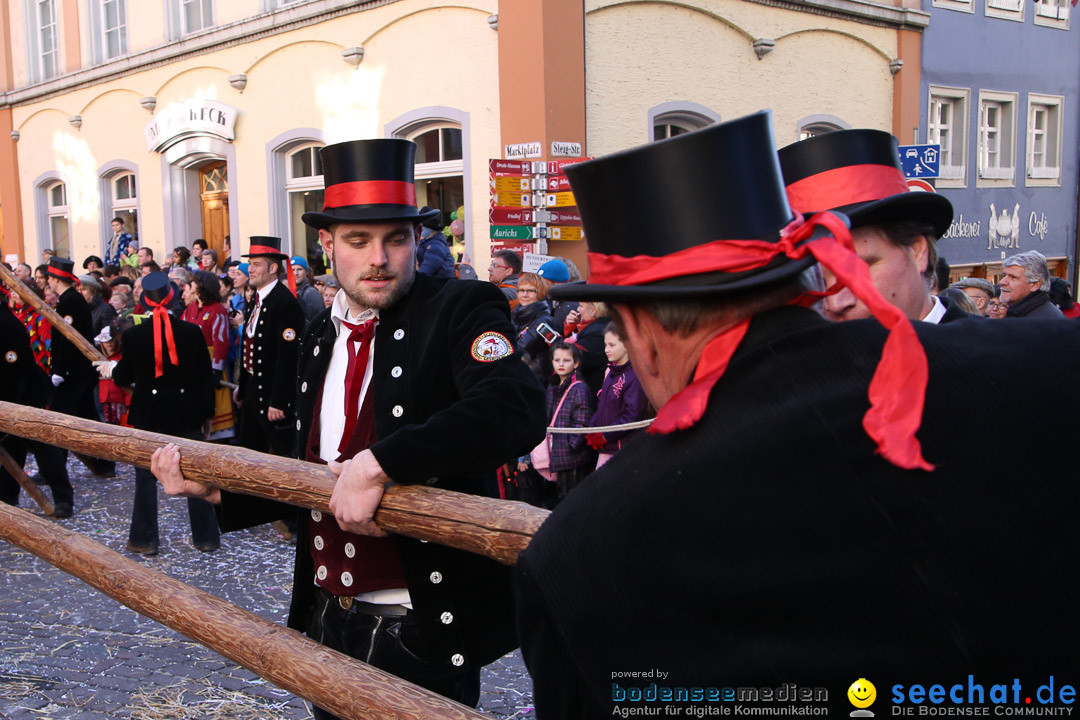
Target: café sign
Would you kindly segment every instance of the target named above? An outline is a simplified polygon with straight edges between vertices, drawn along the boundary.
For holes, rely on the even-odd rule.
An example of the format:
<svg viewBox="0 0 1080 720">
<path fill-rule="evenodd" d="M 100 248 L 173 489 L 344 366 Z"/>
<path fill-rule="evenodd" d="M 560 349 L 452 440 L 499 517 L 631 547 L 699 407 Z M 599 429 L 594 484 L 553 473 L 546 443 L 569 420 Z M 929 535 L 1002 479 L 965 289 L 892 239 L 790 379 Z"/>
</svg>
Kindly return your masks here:
<svg viewBox="0 0 1080 720">
<path fill-rule="evenodd" d="M 187 137 L 201 135 L 212 135 L 228 141 L 235 140 L 234 128 L 237 115 L 237 109 L 214 99 L 190 99 L 171 104 L 156 115 L 144 126 L 143 131 L 148 150 L 161 152 L 174 143 Z"/>
</svg>

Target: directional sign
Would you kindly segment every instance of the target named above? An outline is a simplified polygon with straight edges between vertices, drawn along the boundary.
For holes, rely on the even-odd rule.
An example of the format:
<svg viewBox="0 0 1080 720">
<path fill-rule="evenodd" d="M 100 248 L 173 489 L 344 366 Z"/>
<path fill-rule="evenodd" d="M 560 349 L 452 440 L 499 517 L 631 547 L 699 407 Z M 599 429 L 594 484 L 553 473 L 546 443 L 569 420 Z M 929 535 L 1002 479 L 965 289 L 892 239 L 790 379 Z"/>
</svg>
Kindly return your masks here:
<svg viewBox="0 0 1080 720">
<path fill-rule="evenodd" d="M 590 157 L 586 157 L 584 158 L 577 158 L 570 160 L 560 160 L 548 161 L 546 170 L 548 174 L 558 174 L 562 172 L 563 168 L 581 162 L 593 159 Z"/>
<path fill-rule="evenodd" d="M 499 192 L 492 195 L 492 203 L 494 206 L 509 207 L 530 207 L 532 203 L 532 197 L 531 193 L 517 192 Z"/>
<path fill-rule="evenodd" d="M 546 178 L 545 182 L 546 184 L 545 189 L 549 192 L 570 191 L 570 185 L 568 179 L 563 175 L 551 175 Z"/>
<path fill-rule="evenodd" d="M 583 230 L 579 227 L 557 226 L 551 226 L 551 239 L 555 240 L 570 241 L 578 241 L 583 239 Z"/>
<path fill-rule="evenodd" d="M 571 207 L 576 206 L 576 200 L 572 192 L 559 192 L 546 194 L 546 207 Z"/>
<path fill-rule="evenodd" d="M 923 145 L 899 146 L 899 154 L 905 177 L 910 178 L 935 178 L 939 176 L 940 144 L 928 144 Z"/>
<path fill-rule="evenodd" d="M 514 241 L 529 240 L 533 239 L 533 228 L 529 226 L 510 226 L 492 225 L 490 228 L 490 238 L 494 240 Z"/>
<path fill-rule="evenodd" d="M 532 170 L 532 163 L 528 161 L 493 159 L 489 159 L 489 171 L 492 173 L 502 173 L 510 175 L 516 175 L 527 176 L 531 174 Z"/>
<path fill-rule="evenodd" d="M 498 192 L 529 192 L 531 189 L 531 183 L 530 178 L 524 177 L 514 177 L 498 177 L 491 179 L 490 184 L 491 188 Z"/>
<path fill-rule="evenodd" d="M 575 210 L 552 210 L 547 212 L 548 219 L 544 222 L 566 226 L 581 226 L 582 222 L 579 212 Z M 538 218 L 534 221 L 540 222 L 542 221 Z"/>
<path fill-rule="evenodd" d="M 543 154 L 543 147 L 541 142 L 532 142 L 530 143 L 507 144 L 504 149 L 504 153 L 507 157 L 512 159 L 523 158 L 540 158 Z"/>
<path fill-rule="evenodd" d="M 505 208 L 491 208 L 489 211 L 489 222 L 496 225 L 527 225 L 533 223 L 533 215 L 532 210 Z"/>
<path fill-rule="evenodd" d="M 523 264 L 522 271 L 528 273 L 535 273 L 543 265 L 554 258 L 551 256 L 532 253 L 528 253 L 523 256 Z"/>
<path fill-rule="evenodd" d="M 501 250 L 510 250 L 523 255 L 536 252 L 537 246 L 535 243 L 517 244 L 504 243 L 494 240 L 492 244 Z"/>
</svg>

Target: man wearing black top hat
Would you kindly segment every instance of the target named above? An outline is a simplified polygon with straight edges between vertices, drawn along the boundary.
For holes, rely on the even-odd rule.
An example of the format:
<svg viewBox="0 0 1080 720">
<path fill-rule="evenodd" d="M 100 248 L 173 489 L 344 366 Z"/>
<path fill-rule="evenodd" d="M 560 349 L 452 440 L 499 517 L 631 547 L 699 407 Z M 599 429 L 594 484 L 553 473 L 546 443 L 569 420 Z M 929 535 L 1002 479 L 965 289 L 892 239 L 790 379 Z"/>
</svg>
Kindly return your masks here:
<svg viewBox="0 0 1080 720">
<path fill-rule="evenodd" d="M 567 168 L 591 252 L 588 284 L 553 287 L 555 297 L 605 301 L 614 308 L 641 387 L 659 412 L 648 433 L 636 437 L 555 509 L 516 564 L 518 626 L 539 718 L 600 718 L 622 709 L 671 715 L 673 707 L 735 706 L 734 688 L 765 688 L 746 709 L 795 707 L 803 714 L 850 713 L 845 690 L 859 677 L 878 683 L 878 706 L 901 687 L 908 708 L 923 699 L 911 685 L 1020 677 L 1026 692 L 1065 672 L 1075 675 L 1080 581 L 1063 567 L 1080 555 L 1080 540 L 1072 530 L 1080 488 L 1060 471 L 1080 460 L 1064 411 L 1080 402 L 1080 327 L 1062 331 L 1062 323 L 956 323 L 948 328 L 911 321 L 875 289 L 865 263 L 855 255 L 843 217 L 827 213 L 803 222 L 788 208 L 767 112 Z M 1024 397 L 1026 413 L 1049 421 L 1011 425 L 1009 443 L 1023 450 L 1022 477 L 1001 472 L 1001 439 L 977 424 L 955 423 L 955 411 L 1011 373 L 1056 389 L 1053 397 Z M 819 290 L 816 261 L 871 309 L 874 319 L 830 324 L 809 308 Z M 972 347 L 992 347 L 993 363 L 971 364 Z M 802 692 L 824 687 L 829 701 L 806 702 Z"/>
<path fill-rule="evenodd" d="M 244 447 L 283 456 L 291 456 L 295 443 L 295 382 L 299 342 L 305 323 L 302 309 L 290 287 L 294 282 L 290 271 L 288 275 L 289 286 L 282 284 L 280 277 L 288 262 L 288 255 L 281 250 L 281 238 L 253 235 L 248 255 L 250 284 L 257 290 L 254 308 L 245 324 L 241 347 L 241 373 L 236 398 L 240 402 L 241 412 L 239 443 Z"/>
<path fill-rule="evenodd" d="M 98 379 L 90 360 L 63 334 L 54 329 L 51 342 L 51 378 L 54 389 L 50 409 L 90 420 L 100 420 L 94 401 Z M 92 344 L 94 336 L 91 307 L 76 287 L 80 280 L 73 274 L 74 264 L 70 259 L 52 256 L 45 274 L 50 287 L 59 298 L 55 309 L 58 315 Z M 112 476 L 115 472 L 115 462 L 86 457 L 87 466 L 97 475 Z M 62 489 L 61 494 L 67 496 L 67 489 Z M 63 450 L 65 461 L 68 451 Z"/>
<path fill-rule="evenodd" d="M 855 252 L 866 262 L 878 291 L 911 319 L 938 324 L 965 318 L 969 315 L 949 301 L 929 292 L 937 264 L 936 241 L 947 231 L 954 215 L 950 201 L 937 193 L 910 192 L 900 164 L 897 138 L 881 130 L 857 129 L 827 133 L 788 145 L 778 153 L 791 207 L 808 215 L 821 210 L 836 210 L 849 216 Z M 871 317 L 869 308 L 845 288 L 824 299 L 824 314 L 828 319 L 838 321 Z M 832 276 L 826 273 L 826 282 L 831 284 Z"/>
<path fill-rule="evenodd" d="M 494 468 L 534 447 L 544 435 L 543 391 L 513 349 L 513 329 L 504 295 L 489 283 L 434 278 L 415 272 L 415 253 L 421 222 L 431 214 L 417 211 L 413 179 L 414 143 L 386 138 L 326 146 L 321 153 L 326 188 L 324 211 L 305 213 L 303 220 L 318 231 L 341 288 L 332 306 L 315 318 L 303 337 L 299 374 L 296 426 L 300 458 L 327 463 L 339 476 L 330 505 L 337 519 L 317 512 L 302 512 L 289 624 L 325 644 L 448 697 L 473 705 L 479 700 L 479 669 L 516 647 L 508 568 L 474 554 L 402 537 L 384 537 L 372 520 L 386 482 L 422 484 L 477 495 L 489 494 Z M 279 518 L 296 510 L 276 504 L 222 494 L 220 516 L 223 529 L 235 529 Z M 164 449 L 154 455 L 155 472 L 170 493 L 184 492 L 217 499 L 218 492 L 182 480 L 176 450 Z M 316 718 L 333 717 L 316 707 Z"/>
<path fill-rule="evenodd" d="M 8 292 L 0 284 L 0 400 L 38 408 L 46 407 L 53 389 L 46 374 L 34 359 L 27 330 L 8 305 Z M 58 448 L 11 435 L 0 435 L 0 443 L 21 467 L 29 450 L 36 456 L 40 476 L 52 486 L 55 510 L 54 517 L 71 517 L 73 494 L 64 460 L 65 456 Z M 5 468 L 0 467 L 0 502 L 17 506 L 21 487 Z"/>
<path fill-rule="evenodd" d="M 124 386 L 134 386 L 128 420 L 134 428 L 194 439 L 202 440 L 202 425 L 215 411 L 210 379 L 212 374 L 209 354 L 200 327 L 171 316 L 167 310 L 175 291 L 166 272 L 156 272 L 143 277 L 143 302 L 151 311 L 151 319 L 125 331 L 121 337 L 121 360 L 95 363 L 101 376 Z M 157 484 L 152 473 L 147 469 L 135 467 L 136 486 L 127 549 L 135 554 L 156 555 L 159 547 Z M 219 548 L 219 532 L 213 506 L 205 500 L 188 498 L 188 509 L 193 545 L 201 551 L 210 552 Z"/>
</svg>

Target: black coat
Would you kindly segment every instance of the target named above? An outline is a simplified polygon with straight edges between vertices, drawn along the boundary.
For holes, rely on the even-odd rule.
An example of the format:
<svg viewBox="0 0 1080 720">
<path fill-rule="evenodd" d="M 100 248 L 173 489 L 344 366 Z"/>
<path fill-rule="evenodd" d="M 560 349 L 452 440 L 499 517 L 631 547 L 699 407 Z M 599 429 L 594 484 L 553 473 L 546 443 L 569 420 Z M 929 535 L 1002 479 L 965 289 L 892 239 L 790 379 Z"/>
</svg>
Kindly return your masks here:
<svg viewBox="0 0 1080 720">
<path fill-rule="evenodd" d="M 408 295 L 393 307 L 379 312 L 371 387 L 377 442 L 370 448 L 386 473 L 398 484 L 423 484 L 476 495 L 488 495 L 489 479 L 497 466 L 528 452 L 544 437 L 544 391 L 516 354 L 492 361 L 475 360 L 472 349 L 484 333 L 499 333 L 510 348 L 514 334 L 504 296 L 492 283 L 437 279 L 418 274 Z M 477 555 L 398 536 L 398 545 L 413 606 L 426 645 L 449 667 L 452 654 L 461 653 L 472 667 L 489 663 L 516 647 L 508 568 Z M 314 321 L 303 338 L 297 404 L 298 437 L 306 444 L 315 407 L 337 335 L 329 308 Z M 314 570 L 306 535 L 307 523 L 300 524 L 289 626 L 301 630 L 314 598 Z M 287 506 L 225 494 L 220 508 L 222 529 L 231 530 L 267 522 L 295 511 Z M 439 620 L 443 612 L 450 611 L 455 619 L 449 626 Z"/>
<path fill-rule="evenodd" d="M 62 376 L 66 381 L 84 380 L 89 379 L 96 380 L 97 374 L 88 358 L 58 330 L 54 329 L 51 334 L 51 374 Z M 92 344 L 94 339 L 92 316 L 89 305 L 77 289 L 70 287 L 60 296 L 55 309 L 58 315 L 66 321 Z"/>
<path fill-rule="evenodd" d="M 1077 677 L 1080 581 L 1069 569 L 1080 555 L 1080 536 L 1074 531 L 1080 488 L 1071 474 L 1080 459 L 1071 415 L 1080 402 L 1080 328 L 1057 322 L 914 324 L 929 358 L 930 379 L 919 439 L 934 473 L 901 470 L 881 459 L 860 423 L 868 406 L 867 389 L 886 335 L 875 320 L 828 324 L 807 310 L 789 308 L 759 315 L 713 392 L 704 418 L 687 431 L 639 437 L 565 499 L 541 528 L 516 565 L 519 629 L 539 719 L 611 717 L 613 687 L 776 687 L 783 683 L 827 687 L 834 711 L 851 712 L 844 691 L 857 676 L 878 684 L 880 718 L 892 684 L 964 682 L 1019 677 L 1028 694 L 1049 677 Z M 1001 403 L 1018 404 L 996 427 L 967 412 L 976 403 Z M 612 673 L 656 669 L 671 673 L 665 679 L 613 678 Z"/>
<path fill-rule="evenodd" d="M 215 408 L 211 377 L 210 357 L 201 329 L 193 324 L 170 316 L 179 365 L 172 365 L 163 333 L 162 339 L 163 375 L 155 377 L 154 325 L 152 317 L 125 331 L 121 337 L 122 357 L 113 370 L 113 379 L 119 386 L 134 386 L 128 417 L 129 423 L 135 428 L 185 437 L 199 431 L 206 419 L 214 415 Z"/>
<path fill-rule="evenodd" d="M 94 338 L 101 332 L 103 328 L 110 325 L 117 316 L 115 309 L 108 303 L 97 297 L 94 302 L 89 304 L 92 320 L 92 330 Z"/>
<path fill-rule="evenodd" d="M 243 412 L 256 411 L 264 414 L 270 406 L 284 412 L 286 416 L 291 418 L 295 401 L 296 373 L 300 341 L 305 324 L 302 308 L 284 282 L 280 282 L 268 293 L 259 311 L 254 339 L 254 357 L 255 375 L 241 372 L 238 397 L 243 403 Z"/>
<path fill-rule="evenodd" d="M 0 400 L 32 407 L 42 408 L 46 406 L 51 395 L 52 386 L 48 377 L 34 359 L 27 330 L 23 324 L 13 313 L 7 303 L 3 301 L 0 305 Z M 0 292 L 0 298 L 5 297 Z"/>
<path fill-rule="evenodd" d="M 581 360 L 577 371 L 578 377 L 586 383 L 594 397 L 598 394 L 602 387 L 606 367 L 608 362 L 605 351 L 605 329 L 609 321 L 605 318 L 598 318 L 577 333 L 576 343 L 581 352 Z"/>
</svg>

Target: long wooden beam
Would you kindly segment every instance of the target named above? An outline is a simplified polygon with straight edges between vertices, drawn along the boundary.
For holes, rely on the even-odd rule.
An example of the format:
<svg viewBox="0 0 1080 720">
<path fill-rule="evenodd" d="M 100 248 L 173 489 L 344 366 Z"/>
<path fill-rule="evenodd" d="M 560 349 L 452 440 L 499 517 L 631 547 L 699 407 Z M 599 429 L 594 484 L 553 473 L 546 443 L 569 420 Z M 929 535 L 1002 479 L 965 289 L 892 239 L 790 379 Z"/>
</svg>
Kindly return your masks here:
<svg viewBox="0 0 1080 720">
<path fill-rule="evenodd" d="M 0 445 L 0 465 L 8 472 L 43 511 L 46 515 L 51 516 L 55 513 L 55 506 L 51 501 L 25 472 L 5 448 Z"/>
<path fill-rule="evenodd" d="M 26 303 L 30 305 L 44 317 L 56 330 L 62 334 L 78 348 L 80 352 L 92 361 L 103 361 L 108 360 L 92 343 L 60 316 L 34 292 L 15 277 L 13 273 L 0 263 L 0 279 Z"/>
<path fill-rule="evenodd" d="M 0 503 L 0 537 L 82 580 L 130 608 L 189 637 L 285 689 L 349 720 L 401 719 L 491 720 L 482 714 L 321 645 L 295 631 L 276 624 L 217 597 L 148 568 L 77 533 L 65 529 L 17 508 Z"/>
<path fill-rule="evenodd" d="M 182 473 L 189 479 L 235 492 L 272 499 L 327 513 L 336 478 L 326 466 L 254 452 L 243 448 L 206 443 L 81 419 L 63 414 L 0 401 L 0 431 L 102 458 L 148 468 L 153 451 L 172 441 L 180 448 Z M 473 552 L 512 566 L 549 512 L 524 503 L 492 499 L 425 486 L 392 485 L 387 488 L 374 520 L 383 530 Z"/>
</svg>

